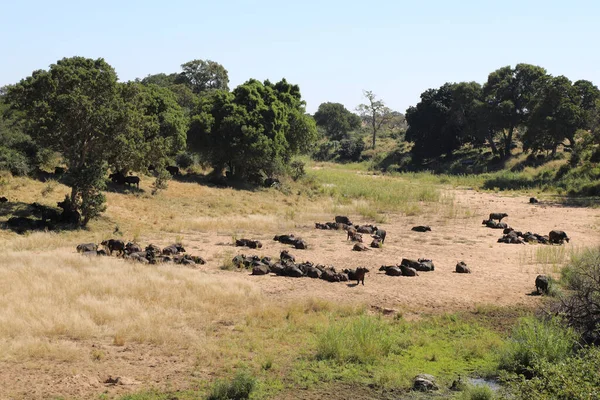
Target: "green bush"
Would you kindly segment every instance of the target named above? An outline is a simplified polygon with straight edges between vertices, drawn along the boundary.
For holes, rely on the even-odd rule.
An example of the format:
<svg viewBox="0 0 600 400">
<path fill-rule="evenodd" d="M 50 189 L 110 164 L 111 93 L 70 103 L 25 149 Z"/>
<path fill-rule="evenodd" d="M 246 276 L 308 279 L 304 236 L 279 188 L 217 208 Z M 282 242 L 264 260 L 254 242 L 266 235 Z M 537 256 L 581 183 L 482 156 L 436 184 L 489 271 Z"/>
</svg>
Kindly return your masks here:
<svg viewBox="0 0 600 400">
<path fill-rule="evenodd" d="M 233 400 L 248 399 L 251 393 L 254 389 L 256 385 L 256 380 L 248 371 L 239 371 L 231 381 L 217 381 L 213 386 L 210 394 L 207 399 L 210 400 Z"/>
<path fill-rule="evenodd" d="M 572 354 L 577 338 L 573 330 L 565 327 L 559 319 L 543 321 L 532 318 L 524 318 L 515 327 L 507 344 L 501 353 L 500 368 L 507 371 L 532 377 L 536 366 L 543 362 L 558 362 L 564 360 Z"/>
<path fill-rule="evenodd" d="M 195 162 L 194 156 L 191 154 L 187 152 L 182 152 L 176 155 L 176 164 L 180 167 L 184 169 L 186 169 L 193 165 Z"/>
<path fill-rule="evenodd" d="M 490 387 L 486 385 L 476 385 L 474 386 L 470 386 L 463 392 L 461 394 L 458 398 L 462 400 L 492 400 L 496 398 L 494 391 Z"/>
<path fill-rule="evenodd" d="M 319 335 L 317 346 L 317 360 L 334 360 L 341 363 L 347 362 L 365 364 L 372 364 L 379 359 L 384 358 L 394 351 L 397 342 L 388 323 L 377 317 L 363 316 L 349 321 L 340 321 L 332 323 L 326 330 Z"/>
<path fill-rule="evenodd" d="M 578 355 L 566 359 L 560 362 L 542 362 L 534 368 L 535 377 L 531 379 L 525 379 L 521 376 L 512 375 L 504 380 L 512 399 L 534 400 L 551 399 L 579 400 L 600 398 L 600 352 L 600 348 L 590 347 L 580 351 Z"/>
</svg>

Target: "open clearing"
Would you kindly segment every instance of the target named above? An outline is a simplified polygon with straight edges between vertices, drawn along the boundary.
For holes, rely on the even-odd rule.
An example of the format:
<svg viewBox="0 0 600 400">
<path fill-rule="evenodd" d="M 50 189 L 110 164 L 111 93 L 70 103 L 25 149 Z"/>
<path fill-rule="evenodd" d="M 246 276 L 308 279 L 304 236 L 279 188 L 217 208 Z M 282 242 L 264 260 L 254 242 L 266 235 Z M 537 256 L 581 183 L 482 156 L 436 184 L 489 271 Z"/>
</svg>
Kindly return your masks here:
<svg viewBox="0 0 600 400">
<path fill-rule="evenodd" d="M 0 399 L 97 398 L 103 392 L 109 398 L 150 388 L 173 391 L 201 387 L 222 372 L 234 367 L 236 358 L 251 360 L 255 357 L 291 357 L 298 351 L 282 332 L 272 349 L 273 336 L 249 337 L 250 327 L 258 327 L 274 336 L 290 318 L 300 320 L 311 311 L 331 307 L 360 307 L 416 320 L 424 315 L 470 311 L 489 306 L 532 307 L 540 298 L 532 295 L 536 274 L 555 273 L 575 249 L 600 245 L 600 208 L 567 207 L 547 200 L 533 206 L 526 195 L 483 193 L 471 190 L 442 189 L 443 201 L 418 204 L 422 211 L 413 215 L 375 210 L 386 221 L 378 224 L 355 211 L 369 206 L 356 201 L 341 205 L 325 198 L 309 202 L 293 195 L 286 197 L 273 190 L 254 192 L 207 188 L 191 183 L 171 182 L 169 190 L 155 198 L 109 192 L 107 217 L 86 232 L 36 233 L 24 237 L 3 231 L 0 244 L 6 251 L 0 262 L 0 388 Z M 77 243 L 109 237 L 117 220 L 126 241 L 136 237 L 141 245 L 152 243 L 164 246 L 180 238 L 188 252 L 206 258 L 207 264 L 193 268 L 170 265 L 152 266 L 135 265 L 113 258 L 85 258 L 75 253 Z M 363 286 L 350 283 L 330 283 L 320 280 L 248 275 L 249 271 L 230 271 L 219 268 L 236 254 L 255 254 L 277 258 L 282 249 L 288 249 L 298 260 L 333 265 L 338 269 L 366 266 L 370 271 Z M 355 253 L 344 232 L 315 230 L 313 222 L 326 222 L 341 214 L 348 214 L 355 223 L 373 223 L 388 231 L 384 248 Z M 572 242 L 563 246 L 497 244 L 502 231 L 484 227 L 481 222 L 491 212 L 506 212 L 510 216 L 503 221 L 519 230 L 547 234 L 552 228 L 567 231 Z M 389 277 L 378 271 L 379 266 L 400 263 L 402 258 L 430 258 L 435 263 L 435 272 L 421 272 L 419 278 Z M 46 197 L 39 195 L 42 183 L 15 185 L 11 194 L 24 202 L 60 200 L 65 190 L 62 186 Z M 275 234 L 295 233 L 310 244 L 309 250 L 296 250 L 271 240 Z M 264 247 L 257 251 L 231 245 L 234 236 L 261 240 Z M 453 273 L 457 261 L 465 261 L 474 273 L 467 275 Z M 421 233 L 409 230 L 413 225 L 430 225 L 433 232 Z M 110 376 L 122 378 L 116 383 L 105 383 Z"/>
</svg>

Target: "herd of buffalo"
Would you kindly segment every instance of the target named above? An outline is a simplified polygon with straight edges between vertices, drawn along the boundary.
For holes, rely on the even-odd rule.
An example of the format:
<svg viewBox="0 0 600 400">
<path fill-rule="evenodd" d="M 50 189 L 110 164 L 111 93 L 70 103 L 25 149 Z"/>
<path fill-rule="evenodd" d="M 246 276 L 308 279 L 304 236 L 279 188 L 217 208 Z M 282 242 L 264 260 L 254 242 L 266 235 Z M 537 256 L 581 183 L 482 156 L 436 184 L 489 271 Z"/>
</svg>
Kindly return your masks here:
<svg viewBox="0 0 600 400">
<path fill-rule="evenodd" d="M 364 285 L 365 275 L 370 270 L 362 266 L 355 269 L 344 269 L 338 272 L 334 266 L 317 264 L 308 261 L 298 262 L 288 250 L 282 250 L 277 262 L 268 257 L 237 255 L 231 260 L 234 267 L 251 269 L 251 275 L 267 275 L 271 273 L 279 276 L 294 277 L 307 277 L 334 282 L 355 281 Z M 86 255 L 116 255 L 132 261 L 150 264 L 163 263 L 172 263 L 186 265 L 205 264 L 204 260 L 200 257 L 188 255 L 180 244 L 173 244 L 162 249 L 152 244 L 143 249 L 138 244 L 115 239 L 101 241 L 102 250 L 95 242 L 77 245 L 77 251 Z M 352 249 L 356 251 L 370 250 L 363 243 L 363 235 L 370 235 L 373 240 L 370 247 L 381 248 L 386 240 L 387 232 L 373 225 L 354 225 L 347 216 L 336 216 L 333 222 L 315 223 L 316 229 L 345 231 L 347 240 L 355 243 Z M 508 243 L 526 243 L 561 244 L 570 240 L 564 231 L 553 230 L 546 236 L 528 232 L 523 233 L 508 226 L 502 219 L 509 216 L 505 213 L 490 213 L 489 219 L 482 221 L 485 226 L 496 229 L 503 229 L 503 236 L 497 242 Z M 423 258 L 416 260 L 404 258 L 398 265 L 382 265 L 379 270 L 387 275 L 413 277 L 419 276 L 419 272 L 435 271 L 435 267 L 432 260 Z M 309 245 L 305 240 L 292 234 L 275 235 L 273 240 L 284 244 L 288 244 L 299 250 L 309 249 Z M 258 240 L 241 238 L 235 240 L 235 245 L 260 250 L 264 245 Z M 541 274 L 536 279 L 535 285 L 538 292 L 547 293 L 550 278 Z M 471 273 L 470 268 L 461 260 L 455 267 L 455 273 Z M 429 226 L 415 226 L 410 230 L 418 232 L 427 232 L 432 230 Z"/>
</svg>

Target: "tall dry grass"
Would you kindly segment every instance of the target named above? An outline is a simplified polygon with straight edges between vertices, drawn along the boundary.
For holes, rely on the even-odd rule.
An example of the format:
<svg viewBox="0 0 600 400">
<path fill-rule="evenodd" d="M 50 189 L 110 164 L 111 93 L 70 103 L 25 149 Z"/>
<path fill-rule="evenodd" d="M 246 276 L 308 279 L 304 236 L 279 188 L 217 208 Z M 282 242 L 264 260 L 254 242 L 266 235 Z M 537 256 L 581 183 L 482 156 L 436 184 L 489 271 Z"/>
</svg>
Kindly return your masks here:
<svg viewBox="0 0 600 400">
<path fill-rule="evenodd" d="M 130 263 L 120 259 L 100 257 L 89 258 L 65 249 L 31 252 L 15 250 L 7 250 L 0 261 L 0 332 L 0 358 L 21 360 L 30 358 L 73 359 L 88 353 L 77 346 L 77 340 L 111 340 L 118 344 L 131 342 L 156 344 L 166 348 L 196 348 L 208 345 L 209 333 L 218 321 L 235 319 L 245 313 L 245 305 L 257 302 L 262 296 L 251 283 L 240 278 L 211 275 L 190 269 L 173 266 L 147 266 Z"/>
</svg>

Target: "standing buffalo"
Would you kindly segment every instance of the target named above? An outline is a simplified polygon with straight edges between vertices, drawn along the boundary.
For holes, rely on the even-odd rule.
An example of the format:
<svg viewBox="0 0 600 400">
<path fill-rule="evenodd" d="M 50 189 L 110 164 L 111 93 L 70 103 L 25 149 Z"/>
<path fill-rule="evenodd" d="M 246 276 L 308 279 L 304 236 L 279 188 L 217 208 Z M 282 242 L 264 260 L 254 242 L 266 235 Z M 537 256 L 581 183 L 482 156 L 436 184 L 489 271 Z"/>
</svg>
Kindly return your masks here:
<svg viewBox="0 0 600 400">
<path fill-rule="evenodd" d="M 549 234 L 549 242 L 552 244 L 563 244 L 565 240 L 568 243 L 570 239 L 568 238 L 567 234 L 563 231 L 556 230 L 552 230 Z"/>
<path fill-rule="evenodd" d="M 548 294 L 549 288 L 549 277 L 545 275 L 538 275 L 536 278 L 535 283 L 536 289 L 538 293 L 541 293 Z"/>
<path fill-rule="evenodd" d="M 125 244 L 122 240 L 114 239 L 110 239 L 101 242 L 101 245 L 105 246 L 108 250 L 110 255 L 112 255 L 113 251 L 117 251 L 117 255 L 123 255 L 124 253 L 125 248 Z"/>
<path fill-rule="evenodd" d="M 135 186 L 139 189 L 140 178 L 137 176 L 127 176 L 125 177 L 124 178 L 124 184 L 129 185 L 137 185 Z"/>
<path fill-rule="evenodd" d="M 176 176 L 180 174 L 180 170 L 178 166 L 166 166 L 165 168 L 172 176 Z"/>
<path fill-rule="evenodd" d="M 489 220 L 498 220 L 498 222 L 501 222 L 502 219 L 509 216 L 505 213 L 491 213 L 489 216 Z"/>
<path fill-rule="evenodd" d="M 344 270 L 343 272 L 347 273 L 348 275 L 349 280 L 356 280 L 357 282 L 357 286 L 361 281 L 363 286 L 364 286 L 364 282 L 365 274 L 369 272 L 370 271 L 366 268 L 362 267 L 359 267 L 355 270 Z"/>
<path fill-rule="evenodd" d="M 338 223 L 342 223 L 348 225 L 352 225 L 352 223 L 347 216 L 336 216 L 335 218 L 335 222 Z"/>
</svg>

